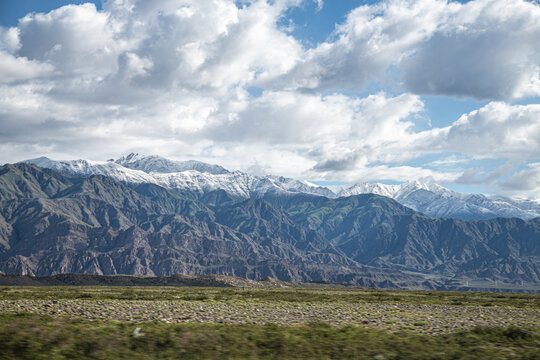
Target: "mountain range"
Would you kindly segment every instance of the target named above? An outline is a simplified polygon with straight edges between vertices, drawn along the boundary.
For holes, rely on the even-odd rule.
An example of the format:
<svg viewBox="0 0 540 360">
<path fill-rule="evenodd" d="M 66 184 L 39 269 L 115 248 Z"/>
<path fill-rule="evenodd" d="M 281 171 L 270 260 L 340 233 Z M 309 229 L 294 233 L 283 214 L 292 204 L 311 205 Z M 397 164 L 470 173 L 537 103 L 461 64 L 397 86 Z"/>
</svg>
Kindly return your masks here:
<svg viewBox="0 0 540 360">
<path fill-rule="evenodd" d="M 104 176 L 79 177 L 67 176 L 51 170 L 25 164 L 0 166 L 0 269 L 3 273 L 42 276 L 61 273 L 121 274 L 168 276 L 177 273 L 194 274 L 219 274 L 258 279 L 269 276 L 283 280 L 296 281 L 350 282 L 371 286 L 420 286 L 421 278 L 363 265 L 352 260 L 318 233 L 296 223 L 273 205 L 262 199 L 250 199 L 226 206 L 211 208 L 202 203 L 185 198 L 174 191 L 152 184 L 144 183 L 131 187 Z"/>
<path fill-rule="evenodd" d="M 42 167 L 53 169 L 67 174 L 83 176 L 102 175 L 127 183 L 151 183 L 202 197 L 217 190 L 224 190 L 230 197 L 239 199 L 262 198 L 269 193 L 294 194 L 300 193 L 318 195 L 333 198 L 370 193 L 392 198 L 401 204 L 429 216 L 467 220 L 493 219 L 499 217 L 515 217 L 527 220 L 540 216 L 540 201 L 512 199 L 498 196 L 489 197 L 481 194 L 465 194 L 452 191 L 436 184 L 416 181 L 405 182 L 400 185 L 391 185 L 376 183 L 360 183 L 349 186 L 332 189 L 307 182 L 279 176 L 255 176 L 239 171 L 229 171 L 220 166 L 196 161 L 175 161 L 156 156 L 146 156 L 132 153 L 119 159 L 99 162 L 86 160 L 56 161 L 44 157 L 25 161 Z"/>
<path fill-rule="evenodd" d="M 131 154 L 115 161 L 93 162 L 84 160 L 63 162 L 40 158 L 23 163 L 0 166 L 0 271 L 10 274 L 49 275 L 61 273 L 124 274 L 167 276 L 178 273 L 193 274 L 222 274 L 254 279 L 270 276 L 281 280 L 333 282 L 344 282 L 376 287 L 455 289 L 470 281 L 540 285 L 540 217 L 526 221 L 517 217 L 473 220 L 430 217 L 392 199 L 421 184 L 410 183 L 399 186 L 370 185 L 388 191 L 387 196 L 364 194 L 360 184 L 336 193 L 327 188 L 301 181 L 275 176 L 257 177 L 194 161 L 180 162 Z M 429 188 L 409 191 L 410 195 L 441 189 L 432 183 Z"/>
</svg>

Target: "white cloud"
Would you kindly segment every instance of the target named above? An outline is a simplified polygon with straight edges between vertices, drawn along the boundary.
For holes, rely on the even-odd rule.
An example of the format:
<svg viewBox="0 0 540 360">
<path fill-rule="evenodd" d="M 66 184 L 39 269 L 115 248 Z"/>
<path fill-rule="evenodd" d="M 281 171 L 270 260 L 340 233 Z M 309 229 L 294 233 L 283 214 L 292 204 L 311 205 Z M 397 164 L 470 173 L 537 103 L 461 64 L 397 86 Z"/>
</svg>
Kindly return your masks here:
<svg viewBox="0 0 540 360">
<path fill-rule="evenodd" d="M 0 83 L 6 83 L 42 77 L 51 74 L 54 68 L 52 65 L 45 63 L 41 63 L 37 61 L 28 60 L 26 57 L 16 57 L 7 52 L 0 50 Z"/>
<path fill-rule="evenodd" d="M 292 92 L 266 92 L 260 97 L 253 100 L 232 119 L 227 119 L 208 129 L 208 136 L 216 140 L 227 142 L 233 141 L 252 142 L 262 142 L 270 144 L 285 144 L 303 146 L 317 142 L 324 138 L 333 139 L 349 131 L 355 113 L 356 101 L 342 95 L 332 95 L 324 97 L 317 95 L 309 95 Z"/>
<path fill-rule="evenodd" d="M 361 167 L 346 172 L 345 177 L 349 182 L 361 182 L 386 180 L 395 181 L 411 181 L 415 180 L 426 181 L 434 181 L 440 184 L 448 184 L 453 182 L 459 177 L 460 173 L 453 171 L 437 171 L 417 166 L 418 167 L 408 166 L 399 166 L 377 165 L 378 166 Z"/>
<path fill-rule="evenodd" d="M 466 163 L 470 161 L 471 160 L 466 158 L 455 156 L 457 155 L 452 155 L 445 158 L 439 159 L 441 160 L 436 160 L 429 163 L 430 166 L 442 167 L 446 167 L 448 166 L 452 167 L 456 165 L 457 164 L 461 164 Z"/>
<path fill-rule="evenodd" d="M 148 100 L 148 91 L 170 92 L 187 90 L 220 97 L 229 93 L 231 89 L 270 79 L 289 71 L 302 55 L 303 50 L 299 42 L 279 29 L 277 24 L 287 6 L 296 5 L 300 1 L 268 3 L 264 1 L 257 1 L 238 9 L 234 2 L 229 0 L 201 1 L 184 0 L 178 1 L 117 1 L 106 2 L 103 12 L 97 11 L 93 4 L 69 5 L 45 14 L 31 14 L 21 19 L 16 30 L 5 30 L 3 38 L 10 39 L 10 49 L 18 48 L 12 55 L 53 65 L 57 69 L 51 92 L 74 101 L 114 102 L 121 103 Z"/>
<path fill-rule="evenodd" d="M 20 46 L 16 53 L 17 56 L 26 57 L 31 60 L 47 62 L 55 66 L 57 70 L 65 74 L 73 73 L 82 74 L 91 71 L 93 75 L 99 74 L 103 75 L 112 72 L 116 67 L 117 44 L 114 38 L 114 33 L 107 14 L 97 11 L 93 4 L 88 3 L 81 5 L 68 5 L 52 11 L 46 14 L 39 13 L 27 15 L 19 21 L 18 31 Z"/>
<path fill-rule="evenodd" d="M 5 28 L 0 25 L 0 50 L 3 50 L 13 52 L 20 48 L 19 35 L 19 29 L 14 27 L 10 28 Z"/>
<path fill-rule="evenodd" d="M 512 99 L 540 95 L 540 6 L 521 0 L 475 0 L 460 6 L 429 40 L 419 46 L 415 54 L 403 60 L 402 65 L 404 84 L 410 91 L 427 94 L 441 94 L 453 96 L 469 96 L 482 99 Z"/>
<path fill-rule="evenodd" d="M 510 105 L 498 102 L 492 102 L 483 107 L 468 114 L 464 114 L 460 119 L 447 127 L 435 129 L 418 134 L 417 140 L 418 144 L 417 149 L 430 152 L 445 151 L 456 152 L 478 158 L 509 158 L 517 161 L 529 159 L 540 158 L 540 104 L 522 105 Z"/>
<path fill-rule="evenodd" d="M 280 92 L 265 92 L 258 98 L 248 102 L 230 117 L 218 119 L 210 124 L 201 135 L 217 142 L 261 143 L 276 146 L 280 146 L 304 152 L 306 156 L 319 162 L 314 170 L 323 171 L 333 171 L 378 161 L 396 161 L 413 155 L 407 155 L 405 149 L 413 139 L 414 116 L 423 110 L 423 104 L 417 96 L 408 94 L 391 97 L 383 93 L 374 94 L 364 98 L 355 98 L 337 94 L 325 96 L 282 91 Z"/>
<path fill-rule="evenodd" d="M 363 5 L 350 12 L 345 22 L 337 27 L 334 35 L 335 41 L 325 42 L 308 51 L 302 61 L 297 64 L 293 71 L 281 80 L 292 87 L 308 90 L 344 89 L 363 89 L 366 84 L 380 78 L 382 72 L 391 65 L 398 62 L 412 51 L 416 45 L 429 38 L 446 16 L 445 11 L 450 11 L 453 6 L 447 6 L 446 1 L 435 0 L 406 1 L 387 1 L 372 5 Z"/>
<path fill-rule="evenodd" d="M 399 69 L 405 88 L 414 93 L 470 97 L 482 99 L 512 99 L 540 95 L 540 27 L 540 6 L 524 0 L 476 0 L 461 4 L 444 0 L 390 0 L 371 5 L 361 6 L 351 12 L 344 23 L 337 27 L 332 41 L 321 43 L 316 48 L 309 50 L 293 70 L 273 85 L 306 90 L 362 90 L 370 82 L 384 80 L 384 72 L 394 65 Z"/>
</svg>

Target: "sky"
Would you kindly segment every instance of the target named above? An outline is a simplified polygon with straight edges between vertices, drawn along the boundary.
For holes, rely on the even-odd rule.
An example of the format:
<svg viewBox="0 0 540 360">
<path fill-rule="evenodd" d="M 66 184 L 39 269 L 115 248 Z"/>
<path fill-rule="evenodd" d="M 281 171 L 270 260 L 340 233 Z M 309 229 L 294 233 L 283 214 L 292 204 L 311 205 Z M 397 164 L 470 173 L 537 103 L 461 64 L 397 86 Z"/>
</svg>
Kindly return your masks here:
<svg viewBox="0 0 540 360">
<path fill-rule="evenodd" d="M 273 174 L 303 179 L 322 184 L 339 184 L 372 181 L 395 183 L 413 180 L 432 181 L 458 191 L 540 199 L 540 3 L 536 0 L 338 0 L 110 0 L 84 1 L 0 0 L 0 163 L 9 163 L 42 156 L 65 160 L 76 159 L 105 160 L 132 153 L 153 154 L 179 160 L 195 159 L 258 175 Z"/>
</svg>

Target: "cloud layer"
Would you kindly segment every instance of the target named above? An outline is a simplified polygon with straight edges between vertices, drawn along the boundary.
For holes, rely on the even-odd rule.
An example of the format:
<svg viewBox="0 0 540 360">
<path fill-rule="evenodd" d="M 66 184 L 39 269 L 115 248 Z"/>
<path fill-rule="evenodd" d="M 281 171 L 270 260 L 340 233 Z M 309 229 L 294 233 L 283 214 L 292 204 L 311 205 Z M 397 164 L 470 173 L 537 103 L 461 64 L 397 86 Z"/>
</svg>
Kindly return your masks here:
<svg viewBox="0 0 540 360">
<path fill-rule="evenodd" d="M 61 158 L 85 157 L 98 160 L 118 156 L 130 151 L 158 154 L 180 159 L 195 158 L 241 169 L 263 169 L 272 173 L 317 180 L 347 181 L 374 180 L 407 180 L 430 177 L 442 183 L 480 184 L 496 192 L 520 196 L 539 197 L 537 161 L 540 157 L 540 105 L 526 101 L 540 94 L 540 5 L 525 0 L 473 0 L 463 4 L 441 0 L 387 0 L 355 8 L 325 41 L 309 49 L 281 25 L 290 7 L 302 6 L 302 0 L 251 1 L 213 0 L 108 0 L 99 12 L 93 4 L 69 5 L 44 14 L 28 14 L 13 28 L 0 28 L 0 161 L 7 162 L 43 155 Z M 423 94 L 487 100 L 485 105 L 442 127 L 428 129 Z M 488 158 L 506 162 L 505 171 L 496 172 L 468 167 L 468 162 Z M 449 167 L 446 159 L 460 159 Z"/>
</svg>

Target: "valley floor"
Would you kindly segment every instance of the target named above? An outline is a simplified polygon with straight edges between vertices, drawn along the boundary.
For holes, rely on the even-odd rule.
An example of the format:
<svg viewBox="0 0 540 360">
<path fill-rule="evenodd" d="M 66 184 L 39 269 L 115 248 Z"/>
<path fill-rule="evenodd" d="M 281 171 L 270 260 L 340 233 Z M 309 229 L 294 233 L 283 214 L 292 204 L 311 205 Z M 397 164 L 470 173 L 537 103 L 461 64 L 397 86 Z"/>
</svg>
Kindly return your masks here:
<svg viewBox="0 0 540 360">
<path fill-rule="evenodd" d="M 128 358 L 137 354 L 137 358 L 360 358 L 394 359 L 427 358 L 439 359 L 462 358 L 540 358 L 540 294 L 477 293 L 324 289 L 260 289 L 173 287 L 18 287 L 0 287 L 0 359 L 25 358 L 87 358 L 91 359 Z"/>
</svg>

